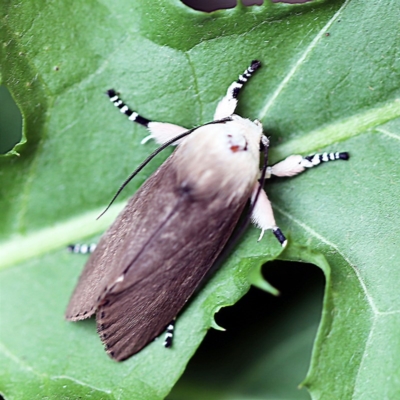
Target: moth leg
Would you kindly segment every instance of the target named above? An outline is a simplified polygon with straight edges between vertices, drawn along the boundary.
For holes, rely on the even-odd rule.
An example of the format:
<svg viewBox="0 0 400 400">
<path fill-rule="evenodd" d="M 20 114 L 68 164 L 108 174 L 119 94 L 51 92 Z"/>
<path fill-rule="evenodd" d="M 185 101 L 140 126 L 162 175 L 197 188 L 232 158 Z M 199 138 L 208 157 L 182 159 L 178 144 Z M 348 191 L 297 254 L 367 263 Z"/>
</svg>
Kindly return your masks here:
<svg viewBox="0 0 400 400">
<path fill-rule="evenodd" d="M 232 83 L 229 87 L 224 98 L 220 101 L 216 109 L 214 116 L 214 120 L 225 118 L 231 116 L 234 112 L 236 108 L 240 91 L 248 80 L 253 74 L 261 65 L 260 61 L 253 60 L 248 68 L 245 70 L 243 74 L 239 76 L 238 80 Z"/>
<path fill-rule="evenodd" d="M 251 220 L 257 227 L 261 229 L 261 233 L 258 241 L 260 241 L 264 234 L 265 230 L 271 230 L 282 246 L 282 248 L 286 246 L 287 242 L 286 238 L 280 229 L 276 224 L 274 216 L 272 207 L 270 202 L 265 191 L 261 190 L 258 196 L 257 201 L 251 215 Z M 254 188 L 251 198 L 253 202 L 257 193 L 259 189 L 259 183 L 257 183 Z"/>
<path fill-rule="evenodd" d="M 93 253 L 97 245 L 95 244 L 97 243 L 91 243 L 89 244 L 71 244 L 67 246 L 68 251 L 72 253 L 81 254 L 89 254 Z"/>
<path fill-rule="evenodd" d="M 172 347 L 174 332 L 174 331 L 176 319 L 175 317 L 168 325 L 166 329 L 165 337 L 164 342 L 164 347 L 168 348 Z"/>
<path fill-rule="evenodd" d="M 150 140 L 150 139 L 154 139 L 158 144 L 162 144 L 188 130 L 188 129 L 174 124 L 158 122 L 152 121 L 140 115 L 136 112 L 130 109 L 119 96 L 115 90 L 111 89 L 106 92 L 111 102 L 120 109 L 120 112 L 126 115 L 130 121 L 137 123 L 145 127 L 150 131 L 150 135 L 143 139 L 141 142 L 143 144 Z M 178 145 L 180 141 L 176 141 L 173 145 Z"/>
<path fill-rule="evenodd" d="M 294 176 L 301 173 L 307 169 L 314 167 L 318 165 L 322 162 L 326 162 L 338 160 L 348 160 L 350 155 L 346 152 L 333 152 L 331 153 L 319 153 L 311 155 L 304 157 L 300 155 L 292 155 L 288 157 L 284 160 L 274 165 L 267 168 L 266 178 L 270 178 L 272 174 L 279 177 L 287 177 Z"/>
</svg>

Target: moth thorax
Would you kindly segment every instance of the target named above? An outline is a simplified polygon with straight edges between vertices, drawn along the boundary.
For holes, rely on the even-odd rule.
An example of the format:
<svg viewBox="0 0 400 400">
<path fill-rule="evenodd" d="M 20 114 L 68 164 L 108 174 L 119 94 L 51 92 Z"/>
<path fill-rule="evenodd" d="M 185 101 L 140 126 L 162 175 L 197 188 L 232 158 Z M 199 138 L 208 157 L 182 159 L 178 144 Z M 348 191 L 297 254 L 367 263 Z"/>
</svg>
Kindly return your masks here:
<svg viewBox="0 0 400 400">
<path fill-rule="evenodd" d="M 175 153 L 175 161 L 178 180 L 184 187 L 190 187 L 197 196 L 213 196 L 219 193 L 229 193 L 228 197 L 237 194 L 242 196 L 244 192 L 248 192 L 254 184 L 257 178 L 259 169 L 259 148 L 262 132 L 260 127 L 250 121 L 237 117 L 232 121 L 200 127 L 181 143 Z"/>
</svg>

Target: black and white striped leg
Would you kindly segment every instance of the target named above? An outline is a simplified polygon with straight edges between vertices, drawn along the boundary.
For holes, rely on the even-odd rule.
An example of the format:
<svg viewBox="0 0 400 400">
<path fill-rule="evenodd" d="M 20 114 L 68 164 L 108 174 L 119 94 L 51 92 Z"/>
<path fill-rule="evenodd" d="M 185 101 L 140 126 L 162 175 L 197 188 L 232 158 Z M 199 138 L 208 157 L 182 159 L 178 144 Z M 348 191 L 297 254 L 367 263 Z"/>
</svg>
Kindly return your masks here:
<svg viewBox="0 0 400 400">
<path fill-rule="evenodd" d="M 92 243 L 90 244 L 71 244 L 67 246 L 68 251 L 77 254 L 88 254 L 93 253 L 96 247 L 96 243 Z"/>
<path fill-rule="evenodd" d="M 115 106 L 119 108 L 122 113 L 129 117 L 128 119 L 145 127 L 150 131 L 150 135 L 144 138 L 141 142 L 142 145 L 148 141 L 148 140 L 153 139 L 159 144 L 162 144 L 187 131 L 187 129 L 183 127 L 174 124 L 158 122 L 149 120 L 143 117 L 136 112 L 132 110 L 123 102 L 118 95 L 115 90 L 111 89 L 106 92 L 110 98 L 110 100 Z M 180 141 L 177 141 L 173 144 L 176 145 L 180 143 Z"/>
<path fill-rule="evenodd" d="M 116 91 L 113 89 L 111 89 L 107 91 L 107 95 L 109 96 L 110 100 L 114 105 L 115 106 L 119 108 L 121 113 L 125 114 L 128 118 L 128 119 L 141 125 L 147 128 L 148 128 L 148 126 L 151 121 L 141 116 L 136 112 L 130 109 L 118 95 Z"/>
<path fill-rule="evenodd" d="M 251 216 L 252 221 L 261 231 L 258 241 L 261 240 L 266 230 L 272 230 L 273 233 L 278 240 L 282 247 L 286 247 L 288 241 L 280 229 L 276 224 L 273 211 L 272 206 L 269 200 L 265 191 L 261 190 L 258 195 L 257 201 L 253 209 Z M 251 197 L 251 201 L 254 202 L 256 196 L 259 190 L 259 183 L 254 185 L 253 192 Z"/>
<path fill-rule="evenodd" d="M 279 227 L 275 227 L 272 229 L 273 233 L 281 245 L 282 247 L 286 247 L 287 243 L 287 239 L 286 238 Z"/>
<path fill-rule="evenodd" d="M 267 168 L 267 172 L 266 177 L 269 178 L 273 175 L 280 177 L 289 177 L 297 175 L 303 172 L 307 169 L 314 167 L 324 162 L 339 160 L 349 160 L 349 153 L 345 152 L 336 152 L 334 153 L 329 153 L 315 154 L 304 157 L 300 155 L 292 155 L 288 157 L 284 160 L 274 165 Z"/>
<path fill-rule="evenodd" d="M 216 111 L 214 115 L 214 119 L 216 120 L 228 117 L 234 113 L 237 103 L 238 96 L 241 90 L 245 84 L 254 73 L 261 65 L 260 61 L 256 60 L 253 60 L 250 66 L 245 70 L 243 74 L 239 76 L 238 80 L 234 82 L 230 85 L 224 98 L 220 102 L 217 107 Z"/>
<path fill-rule="evenodd" d="M 164 344 L 164 347 L 168 348 L 172 347 L 174 332 L 174 331 L 176 319 L 175 317 L 168 325 L 166 329 Z"/>
<path fill-rule="evenodd" d="M 347 152 L 332 152 L 330 153 L 319 153 L 307 156 L 303 158 L 302 165 L 306 168 L 311 168 L 318 165 L 322 162 L 326 162 L 338 160 L 348 160 L 349 158 L 349 153 Z"/>
<path fill-rule="evenodd" d="M 246 69 L 242 75 L 240 75 L 237 81 L 232 83 L 228 90 L 227 95 L 227 97 L 231 97 L 232 98 L 237 99 L 240 91 L 248 80 L 261 65 L 260 61 L 256 60 L 253 60 L 250 66 Z"/>
</svg>

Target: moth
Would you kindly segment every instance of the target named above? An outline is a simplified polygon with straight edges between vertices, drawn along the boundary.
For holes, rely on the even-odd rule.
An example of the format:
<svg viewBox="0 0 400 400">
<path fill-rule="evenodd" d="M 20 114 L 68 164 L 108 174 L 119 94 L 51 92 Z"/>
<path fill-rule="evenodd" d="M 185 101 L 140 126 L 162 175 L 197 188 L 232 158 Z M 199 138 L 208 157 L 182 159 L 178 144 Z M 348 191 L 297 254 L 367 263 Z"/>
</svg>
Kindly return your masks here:
<svg viewBox="0 0 400 400">
<path fill-rule="evenodd" d="M 88 318 L 96 313 L 97 329 L 108 354 L 117 361 L 125 360 L 142 349 L 167 328 L 166 347 L 172 345 L 173 321 L 203 280 L 228 241 L 248 200 L 251 202 L 251 220 L 261 231 L 260 240 L 266 230 L 271 230 L 282 246 L 286 246 L 286 238 L 275 222 L 273 211 L 260 179 L 260 175 L 284 177 L 296 175 L 325 161 L 348 160 L 348 153 L 326 153 L 307 156 L 293 155 L 272 166 L 266 166 L 260 173 L 260 149 L 267 155 L 269 140 L 264 134 L 261 123 L 235 115 L 239 92 L 262 63 L 255 60 L 230 86 L 218 105 L 212 122 L 190 130 L 174 124 L 150 121 L 130 109 L 113 89 L 107 92 L 112 103 L 131 120 L 147 128 L 151 134 L 142 141 L 153 139 L 164 147 L 169 144 L 177 144 L 177 148 L 171 155 L 140 188 L 101 239 L 84 268 L 66 311 L 66 320 L 76 321 Z"/>
</svg>

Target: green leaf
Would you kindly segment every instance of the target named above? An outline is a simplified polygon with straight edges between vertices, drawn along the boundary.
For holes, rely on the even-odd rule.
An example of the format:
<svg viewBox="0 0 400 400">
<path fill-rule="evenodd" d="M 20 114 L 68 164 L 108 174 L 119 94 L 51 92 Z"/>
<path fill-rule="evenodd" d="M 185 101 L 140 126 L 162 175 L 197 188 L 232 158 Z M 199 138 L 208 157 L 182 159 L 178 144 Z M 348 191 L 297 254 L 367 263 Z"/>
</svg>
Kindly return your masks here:
<svg viewBox="0 0 400 400">
<path fill-rule="evenodd" d="M 69 3 L 39 1 L 3 2 L 1 32 L 1 77 L 23 114 L 23 140 L 13 150 L 0 158 L 0 283 L 2 327 L 0 333 L 0 392 L 8 399 L 76 398 L 105 399 L 156 399 L 166 397 L 210 327 L 217 309 L 233 304 L 249 290 L 249 274 L 268 260 L 279 259 L 311 262 L 324 270 L 326 283 L 321 322 L 313 351 L 310 369 L 304 384 L 316 399 L 400 398 L 399 285 L 399 179 L 400 123 L 399 6 L 395 0 L 384 4 L 352 0 L 318 1 L 302 5 L 266 4 L 260 7 L 242 7 L 209 14 L 193 11 L 177 0 L 98 2 Z M 257 243 L 258 230 L 251 228 L 227 262 L 178 319 L 174 349 L 166 350 L 158 340 L 124 363 L 115 363 L 107 357 L 98 338 L 93 320 L 68 324 L 62 316 L 85 259 L 65 252 L 65 245 L 101 233 L 129 197 L 168 154 L 152 162 L 124 192 L 118 205 L 97 223 L 95 218 L 127 175 L 156 147 L 152 144 L 139 145 L 146 132 L 116 113 L 102 93 L 114 86 L 134 109 L 147 117 L 191 127 L 211 120 L 216 105 L 233 79 L 256 57 L 264 64 L 240 96 L 239 115 L 260 119 L 272 139 L 271 160 L 276 161 L 290 154 L 343 150 L 351 152 L 350 161 L 331 163 L 292 179 L 271 182 L 268 188 L 279 224 L 291 241 L 283 254 L 271 234 Z M 244 373 L 233 393 L 222 390 L 215 398 L 256 398 L 261 393 L 250 390 L 244 364 L 238 366 Z M 282 346 L 273 357 L 286 357 Z M 263 399 L 270 393 L 263 385 Z"/>
</svg>

